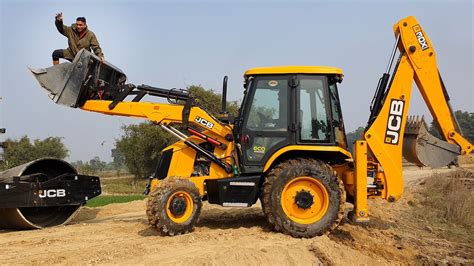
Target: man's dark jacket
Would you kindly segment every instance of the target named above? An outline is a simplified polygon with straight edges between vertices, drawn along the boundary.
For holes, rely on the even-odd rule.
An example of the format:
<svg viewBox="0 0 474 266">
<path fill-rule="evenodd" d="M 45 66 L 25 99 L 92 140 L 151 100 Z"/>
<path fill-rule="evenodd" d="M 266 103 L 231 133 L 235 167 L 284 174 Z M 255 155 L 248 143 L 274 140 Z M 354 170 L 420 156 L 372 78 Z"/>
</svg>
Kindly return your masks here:
<svg viewBox="0 0 474 266">
<path fill-rule="evenodd" d="M 64 58 L 72 60 L 75 56 L 82 48 L 84 48 L 90 51 L 93 50 L 96 55 L 102 57 L 104 56 L 101 49 L 98 41 L 94 33 L 86 28 L 84 30 L 85 32 L 81 39 L 80 34 L 77 30 L 75 22 L 70 27 L 63 25 L 63 20 L 55 20 L 56 27 L 61 34 L 68 38 L 68 44 L 70 46 L 66 49 L 64 49 Z"/>
</svg>

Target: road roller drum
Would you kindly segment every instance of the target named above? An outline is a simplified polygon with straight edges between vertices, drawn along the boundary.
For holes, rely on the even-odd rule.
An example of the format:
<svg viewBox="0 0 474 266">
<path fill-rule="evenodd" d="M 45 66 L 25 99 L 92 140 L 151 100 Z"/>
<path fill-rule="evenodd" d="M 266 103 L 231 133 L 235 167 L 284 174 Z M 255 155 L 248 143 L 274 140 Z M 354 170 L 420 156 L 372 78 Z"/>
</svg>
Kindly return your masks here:
<svg viewBox="0 0 474 266">
<path fill-rule="evenodd" d="M 29 162 L 25 164 L 12 168 L 0 173 L 0 229 L 36 229 L 65 224 L 73 218 L 83 204 L 89 200 L 101 194 L 100 179 L 94 176 L 79 175 L 75 169 L 71 165 L 64 161 L 57 159 L 45 158 Z"/>
</svg>

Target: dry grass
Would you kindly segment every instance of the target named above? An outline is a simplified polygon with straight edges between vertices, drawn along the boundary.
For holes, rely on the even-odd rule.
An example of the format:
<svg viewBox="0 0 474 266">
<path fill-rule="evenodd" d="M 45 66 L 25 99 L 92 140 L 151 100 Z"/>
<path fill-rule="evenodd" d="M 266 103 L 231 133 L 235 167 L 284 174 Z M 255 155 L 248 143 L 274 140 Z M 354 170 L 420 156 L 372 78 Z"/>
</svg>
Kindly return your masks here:
<svg viewBox="0 0 474 266">
<path fill-rule="evenodd" d="M 124 170 L 118 170 L 120 171 L 114 170 L 110 170 L 106 171 L 102 171 L 96 174 L 99 175 L 102 179 L 102 177 L 107 178 L 107 177 L 120 178 L 126 176 L 131 176 L 131 174 Z"/>
<path fill-rule="evenodd" d="M 463 170 L 459 170 L 448 174 L 436 174 L 426 179 L 424 184 L 424 188 L 422 191 L 424 198 L 421 204 L 431 209 L 431 210 L 427 212 L 428 218 L 436 218 L 439 222 L 450 223 L 463 226 L 468 228 L 472 228 L 474 224 L 474 195 L 473 191 L 474 181 L 474 172 Z"/>
</svg>

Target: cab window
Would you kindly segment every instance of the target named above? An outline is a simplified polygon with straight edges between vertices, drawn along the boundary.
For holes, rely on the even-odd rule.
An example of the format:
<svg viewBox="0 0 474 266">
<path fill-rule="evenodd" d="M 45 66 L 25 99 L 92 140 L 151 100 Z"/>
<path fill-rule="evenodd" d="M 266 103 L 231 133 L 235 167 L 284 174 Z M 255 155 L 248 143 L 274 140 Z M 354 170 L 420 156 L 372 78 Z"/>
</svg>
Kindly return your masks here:
<svg viewBox="0 0 474 266">
<path fill-rule="evenodd" d="M 253 97 L 246 125 L 246 128 L 255 131 L 275 131 L 273 130 L 282 131 L 286 131 L 288 123 L 287 118 L 287 83 L 286 79 L 271 79 L 258 80 L 256 85 L 254 97 Z"/>
</svg>

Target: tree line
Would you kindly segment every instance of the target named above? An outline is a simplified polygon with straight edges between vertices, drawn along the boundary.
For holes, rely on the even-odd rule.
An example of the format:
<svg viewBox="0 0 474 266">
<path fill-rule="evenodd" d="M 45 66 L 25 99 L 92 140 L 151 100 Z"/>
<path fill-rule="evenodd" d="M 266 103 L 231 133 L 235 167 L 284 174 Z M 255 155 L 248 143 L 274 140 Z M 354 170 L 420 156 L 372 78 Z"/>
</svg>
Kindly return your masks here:
<svg viewBox="0 0 474 266">
<path fill-rule="evenodd" d="M 31 141 L 29 137 L 24 136 L 16 140 L 8 138 L 3 142 L 4 150 L 3 148 L 2 160 L 0 163 L 0 171 L 1 171 L 26 163 L 37 159 L 46 157 L 62 159 L 66 158 L 69 152 L 65 145 L 62 142 L 62 138 L 58 137 L 49 137 L 43 140 L 38 139 Z"/>
</svg>

